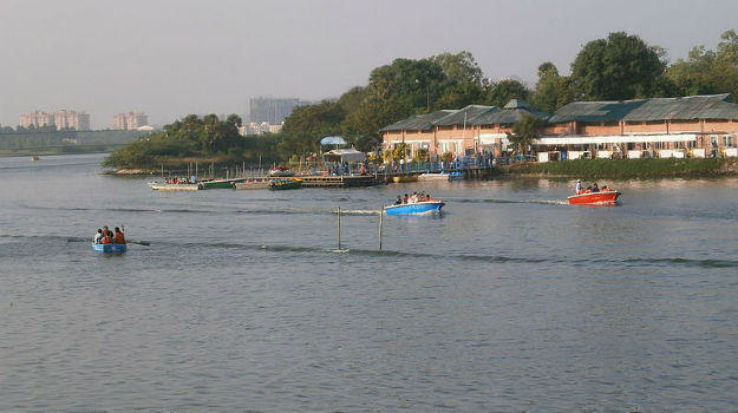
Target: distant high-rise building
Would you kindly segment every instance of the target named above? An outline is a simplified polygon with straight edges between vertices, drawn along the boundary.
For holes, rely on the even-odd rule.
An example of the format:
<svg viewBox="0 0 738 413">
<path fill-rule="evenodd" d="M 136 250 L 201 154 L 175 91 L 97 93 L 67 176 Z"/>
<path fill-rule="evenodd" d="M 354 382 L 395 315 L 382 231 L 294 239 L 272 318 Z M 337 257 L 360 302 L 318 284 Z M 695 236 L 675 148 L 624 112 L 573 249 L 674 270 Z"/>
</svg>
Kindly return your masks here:
<svg viewBox="0 0 738 413">
<path fill-rule="evenodd" d="M 307 105 L 312 103 L 294 98 L 280 98 L 258 97 L 252 97 L 249 101 L 249 121 L 257 123 L 265 122 L 271 125 L 279 125 L 289 116 L 295 107 Z"/>
<path fill-rule="evenodd" d="M 148 125 L 148 117 L 142 112 L 126 112 L 117 114 L 114 118 L 113 129 L 122 130 L 136 130 L 141 127 Z"/>
<path fill-rule="evenodd" d="M 90 115 L 85 112 L 81 112 L 66 110 L 62 110 L 49 113 L 37 110 L 20 116 L 20 126 L 27 128 L 33 127 L 38 128 L 44 126 L 54 126 L 58 129 L 65 129 L 86 130 L 90 130 Z"/>
<path fill-rule="evenodd" d="M 53 113 L 55 125 L 59 129 L 90 130 L 90 115 L 85 112 L 80 112 L 65 110 L 61 110 Z"/>
</svg>

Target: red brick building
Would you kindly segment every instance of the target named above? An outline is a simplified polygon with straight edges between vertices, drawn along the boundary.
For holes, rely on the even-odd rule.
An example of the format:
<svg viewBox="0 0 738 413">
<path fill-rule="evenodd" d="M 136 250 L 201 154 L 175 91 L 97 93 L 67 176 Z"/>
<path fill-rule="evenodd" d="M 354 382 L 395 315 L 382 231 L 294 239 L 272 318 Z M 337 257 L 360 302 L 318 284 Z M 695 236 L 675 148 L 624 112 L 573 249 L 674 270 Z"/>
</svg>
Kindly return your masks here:
<svg viewBox="0 0 738 413">
<path fill-rule="evenodd" d="M 534 151 L 568 159 L 583 157 L 636 157 L 649 156 L 672 157 L 738 156 L 738 104 L 730 102 L 727 94 L 674 98 L 659 98 L 603 102 L 574 102 L 563 107 L 551 115 L 530 110 L 524 102 L 513 100 L 501 109 L 494 106 L 471 105 L 459 110 L 444 110 L 399 121 L 380 130 L 386 149 L 404 142 L 409 148 L 411 157 L 419 148 L 428 149 L 432 156 L 448 152 L 457 155 L 468 155 L 484 151 L 500 156 L 508 149 L 507 133 L 512 132 L 512 127 L 526 115 L 532 115 L 546 120 L 546 126 L 541 132 L 541 137 L 533 146 Z M 540 160 L 549 160 L 548 156 L 541 155 Z"/>
</svg>

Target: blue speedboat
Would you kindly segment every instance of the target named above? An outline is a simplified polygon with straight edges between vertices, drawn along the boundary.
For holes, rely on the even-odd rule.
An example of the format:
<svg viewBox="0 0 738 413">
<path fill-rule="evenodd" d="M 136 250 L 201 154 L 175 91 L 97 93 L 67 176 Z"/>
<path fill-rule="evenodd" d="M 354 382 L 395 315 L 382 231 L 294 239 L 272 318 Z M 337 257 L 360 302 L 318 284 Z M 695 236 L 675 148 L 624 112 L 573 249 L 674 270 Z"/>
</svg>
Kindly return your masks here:
<svg viewBox="0 0 738 413">
<path fill-rule="evenodd" d="M 389 205 L 384 207 L 384 213 L 387 215 L 418 215 L 439 214 L 445 203 L 441 201 L 434 200 L 432 201 L 428 201 L 395 205 Z"/>
<path fill-rule="evenodd" d="M 111 253 L 121 253 L 126 252 L 127 248 L 127 244 L 102 244 L 92 243 L 92 249 L 98 252 Z"/>
</svg>

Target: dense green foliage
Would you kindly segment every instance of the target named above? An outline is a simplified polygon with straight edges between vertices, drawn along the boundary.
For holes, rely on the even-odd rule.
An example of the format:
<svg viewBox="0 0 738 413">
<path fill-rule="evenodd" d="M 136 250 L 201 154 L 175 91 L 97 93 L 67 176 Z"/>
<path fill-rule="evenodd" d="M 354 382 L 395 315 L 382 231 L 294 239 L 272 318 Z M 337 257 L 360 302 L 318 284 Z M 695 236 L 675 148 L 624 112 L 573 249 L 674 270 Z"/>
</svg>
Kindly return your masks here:
<svg viewBox="0 0 738 413">
<path fill-rule="evenodd" d="M 520 153 L 525 153 L 528 146 L 535 140 L 539 138 L 539 131 L 545 125 L 545 121 L 543 119 L 530 115 L 525 115 L 521 121 L 513 126 L 512 134 L 508 133 L 507 135 L 510 143 L 514 145 Z"/>
<path fill-rule="evenodd" d="M 709 50 L 702 46 L 697 46 L 690 51 L 686 59 L 680 59 L 668 69 L 667 74 L 670 80 L 674 82 L 680 93 L 686 95 L 720 93 L 731 93 L 734 99 L 738 99 L 738 34 L 732 29 L 721 34 L 721 40 L 718 44 L 716 50 Z"/>
<path fill-rule="evenodd" d="M 646 159 L 586 159 L 561 162 L 533 163 L 528 163 L 511 166 L 508 172 L 524 174 L 543 174 L 547 175 L 588 178 L 606 178 L 615 179 L 648 178 L 680 176 L 686 177 L 697 176 L 711 176 L 721 174 L 723 165 L 727 160 L 719 158 L 713 158 L 669 159 L 650 158 Z"/>
<path fill-rule="evenodd" d="M 571 66 L 571 78 L 576 91 L 576 98 L 580 100 L 621 100 L 659 96 L 664 96 L 667 87 L 665 78 L 666 61 L 662 59 L 664 52 L 661 48 L 648 45 L 637 36 L 621 32 L 612 33 L 605 39 L 594 40 L 586 44 L 577 56 Z"/>
<path fill-rule="evenodd" d="M 354 87 L 346 92 L 335 101 L 329 100 L 295 109 L 285 122 L 281 133 L 264 138 L 239 137 L 235 130 L 242 120 L 234 115 L 221 122 L 214 114 L 201 118 L 191 115 L 166 127 L 165 131 L 137 141 L 128 147 L 114 153 L 108 161 L 109 165 L 150 166 L 166 158 L 189 157 L 205 157 L 252 161 L 257 154 L 271 160 L 301 158 L 320 151 L 319 140 L 325 136 L 342 135 L 358 149 L 367 152 L 377 150 L 381 144 L 379 129 L 409 116 L 428 113 L 441 109 L 458 109 L 471 104 L 503 106 L 511 99 L 530 101 L 533 109 L 550 113 L 575 100 L 613 100 L 728 92 L 738 97 L 738 35 L 732 30 L 724 33 L 715 51 L 699 46 L 692 50 L 686 60 L 680 60 L 668 69 L 663 48 L 645 43 L 639 36 L 618 32 L 587 43 L 580 51 L 571 65 L 571 76 L 562 75 L 552 62 L 544 62 L 538 68 L 538 79 L 533 91 L 523 83 L 512 78 L 494 82 L 486 78 L 471 53 L 464 51 L 455 54 L 445 53 L 417 60 L 400 58 L 371 71 L 367 85 Z M 540 123 L 527 119 L 514 134 L 522 148 L 528 144 Z"/>
<path fill-rule="evenodd" d="M 215 115 L 210 114 L 200 118 L 196 115 L 189 115 L 182 119 L 165 126 L 163 131 L 142 137 L 111 154 L 104 162 L 105 166 L 120 168 L 155 168 L 162 164 L 175 165 L 188 161 L 217 162 L 221 163 L 236 162 L 257 162 L 261 159 L 268 161 L 277 159 L 276 150 L 278 139 L 274 137 L 239 136 L 238 127 L 241 123 L 241 118 L 236 115 L 230 115 L 226 120 L 221 120 Z"/>
<path fill-rule="evenodd" d="M 396 59 L 390 64 L 375 68 L 370 74 L 367 86 L 351 88 L 335 102 L 324 101 L 316 105 L 296 109 L 285 122 L 283 133 L 284 141 L 280 146 L 283 156 L 290 152 L 302 156 L 312 152 L 318 152 L 318 142 L 321 137 L 332 135 L 343 135 L 361 151 L 374 151 L 379 145 L 379 129 L 396 121 L 415 114 L 428 113 L 439 109 L 458 108 L 471 104 L 485 104 L 501 106 L 514 98 L 527 100 L 532 94 L 521 82 L 514 80 L 504 80 L 498 83 L 493 83 L 483 77 L 483 72 L 471 54 L 465 51 L 455 54 L 445 53 L 423 59 Z"/>
<path fill-rule="evenodd" d="M 46 155 L 77 153 L 102 152 L 110 150 L 134 140 L 146 132 L 134 131 L 104 130 L 96 131 L 57 130 L 52 125 L 51 127 L 33 128 L 28 129 L 20 127 L 16 129 L 5 127 L 0 127 L 0 156 Z"/>
</svg>

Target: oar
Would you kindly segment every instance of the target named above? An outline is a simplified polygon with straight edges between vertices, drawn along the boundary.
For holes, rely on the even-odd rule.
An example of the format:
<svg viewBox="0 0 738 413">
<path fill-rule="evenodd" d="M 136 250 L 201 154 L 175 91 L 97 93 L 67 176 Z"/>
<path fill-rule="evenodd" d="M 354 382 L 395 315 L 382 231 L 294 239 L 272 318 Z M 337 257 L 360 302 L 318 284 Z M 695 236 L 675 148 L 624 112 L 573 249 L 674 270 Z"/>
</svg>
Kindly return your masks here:
<svg viewBox="0 0 738 413">
<path fill-rule="evenodd" d="M 127 243 L 131 243 L 140 245 L 149 246 L 150 246 L 150 243 L 145 241 L 139 241 L 131 240 L 127 240 Z M 125 226 L 123 225 L 121 225 L 121 230 L 122 228 L 123 233 L 125 233 Z"/>
</svg>

